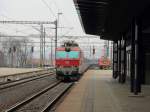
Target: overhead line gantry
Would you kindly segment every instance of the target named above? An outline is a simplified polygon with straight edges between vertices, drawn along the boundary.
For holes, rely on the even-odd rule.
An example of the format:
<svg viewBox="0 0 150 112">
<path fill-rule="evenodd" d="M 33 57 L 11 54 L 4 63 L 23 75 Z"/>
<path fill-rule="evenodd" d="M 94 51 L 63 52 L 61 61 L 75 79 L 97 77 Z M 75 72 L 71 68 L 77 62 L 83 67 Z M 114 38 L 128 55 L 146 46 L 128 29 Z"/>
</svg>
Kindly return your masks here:
<svg viewBox="0 0 150 112">
<path fill-rule="evenodd" d="M 41 29 L 40 27 L 40 34 L 41 32 L 40 39 L 40 65 L 42 65 L 43 67 L 45 56 L 45 33 L 44 35 L 45 31 L 45 30 L 43 26 L 45 24 L 54 24 L 56 26 L 55 29 L 57 33 L 57 20 L 52 22 L 50 21 L 10 21 L 2 20 L 4 21 L 0 21 L 0 24 L 35 24 L 40 25 Z M 55 37 L 55 42 L 57 38 L 57 34 Z"/>
</svg>

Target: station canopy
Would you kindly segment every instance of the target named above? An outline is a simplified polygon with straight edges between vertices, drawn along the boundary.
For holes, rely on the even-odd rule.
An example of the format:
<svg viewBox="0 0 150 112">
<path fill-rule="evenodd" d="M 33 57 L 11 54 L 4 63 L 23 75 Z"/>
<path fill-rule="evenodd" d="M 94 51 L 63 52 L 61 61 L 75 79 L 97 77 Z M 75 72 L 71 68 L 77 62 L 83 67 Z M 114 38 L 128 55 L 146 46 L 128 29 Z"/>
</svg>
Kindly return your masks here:
<svg viewBox="0 0 150 112">
<path fill-rule="evenodd" d="M 85 33 L 93 35 L 100 35 L 102 39 L 113 40 L 118 40 L 123 33 L 128 32 L 129 28 L 134 17 L 142 16 L 142 13 L 145 17 L 144 12 L 146 15 L 147 17 L 149 14 L 149 12 L 150 0 L 74 0 L 75 5 L 80 19 L 82 25 L 85 31 Z M 147 19 L 145 20 L 150 20 L 148 16 Z M 145 25 L 147 24 L 146 22 Z"/>
</svg>

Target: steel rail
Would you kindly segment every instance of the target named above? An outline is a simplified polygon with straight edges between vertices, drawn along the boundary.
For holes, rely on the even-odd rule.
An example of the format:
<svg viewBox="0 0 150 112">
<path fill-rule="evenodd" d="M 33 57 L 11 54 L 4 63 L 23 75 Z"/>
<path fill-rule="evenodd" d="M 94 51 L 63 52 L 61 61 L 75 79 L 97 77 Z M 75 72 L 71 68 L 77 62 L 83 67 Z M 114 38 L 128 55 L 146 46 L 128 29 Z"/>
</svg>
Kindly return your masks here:
<svg viewBox="0 0 150 112">
<path fill-rule="evenodd" d="M 13 76 L 11 75 L 15 76 L 24 74 L 35 73 L 46 71 L 48 70 L 37 70 L 35 71 L 31 71 L 27 72 L 19 73 L 10 74 L 6 76 L 0 76 L 0 78 L 8 77 L 9 76 Z"/>
<path fill-rule="evenodd" d="M 60 93 L 50 102 L 46 104 L 46 106 L 40 111 L 42 112 L 46 112 L 52 108 L 63 95 L 72 87 L 74 83 L 72 83 L 67 87 Z"/>
<path fill-rule="evenodd" d="M 14 80 L 2 82 L 0 82 L 0 86 L 6 84 L 16 82 L 22 80 L 29 79 L 27 78 L 37 77 L 39 75 L 47 74 L 42 72 L 49 72 L 47 71 L 35 71 L 37 72 L 32 72 L 20 73 L 20 76 L 22 74 L 31 74 L 31 73 L 35 75 L 27 77 L 26 77 L 18 79 L 19 80 Z M 11 76 L 14 76 L 19 75 L 19 74 L 14 74 Z M 5 76 L 2 78 L 9 76 L 11 75 L 8 75 L 6 76 Z M 53 73 L 51 70 L 49 73 Z M 1 78 L 1 77 L 0 76 L 0 78 Z"/>
<path fill-rule="evenodd" d="M 13 106 L 5 111 L 6 112 L 13 112 L 18 110 L 27 104 L 31 102 L 31 104 L 33 99 L 33 101 L 37 98 L 38 100 L 38 98 L 46 93 L 46 92 L 51 91 L 53 91 L 51 90 L 56 88 L 54 87 L 58 88 L 57 87 L 62 84 L 59 80 L 58 82 L 56 82 L 48 87 L 47 87 L 41 91 L 27 98 L 21 102 L 18 103 Z M 56 91 L 57 95 L 55 96 L 51 96 L 55 98 L 51 99 L 51 101 L 46 104 L 45 105 L 43 108 L 39 109 L 39 112 L 45 112 L 51 109 L 52 105 L 53 107 L 55 103 L 56 104 L 57 101 L 70 89 L 73 84 L 74 83 L 70 83 L 66 85 L 63 86 L 65 86 L 62 91 L 61 88 L 57 93 Z M 34 105 L 34 102 L 33 103 Z"/>
<path fill-rule="evenodd" d="M 33 95 L 28 97 L 24 100 L 20 102 L 17 103 L 8 109 L 4 111 L 6 112 L 12 112 L 16 110 L 20 107 L 26 104 L 32 100 L 43 94 L 49 90 L 53 88 L 62 82 L 58 81 L 45 88 L 37 93 L 33 94 Z"/>
<path fill-rule="evenodd" d="M 19 85 L 25 83 L 35 80 L 49 76 L 55 74 L 53 73 L 44 73 L 37 76 L 31 77 L 29 77 L 24 79 L 16 80 L 15 81 L 2 84 L 0 84 L 0 90 L 8 88 Z"/>
</svg>

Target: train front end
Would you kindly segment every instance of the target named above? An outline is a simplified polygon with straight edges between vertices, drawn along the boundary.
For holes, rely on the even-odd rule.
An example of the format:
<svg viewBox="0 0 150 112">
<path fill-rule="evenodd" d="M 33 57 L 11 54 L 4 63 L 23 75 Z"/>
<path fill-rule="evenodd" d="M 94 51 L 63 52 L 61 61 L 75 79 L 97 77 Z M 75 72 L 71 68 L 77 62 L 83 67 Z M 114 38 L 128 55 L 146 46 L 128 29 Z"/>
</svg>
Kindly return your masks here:
<svg viewBox="0 0 150 112">
<path fill-rule="evenodd" d="M 60 47 L 62 48 L 57 48 L 56 53 L 56 73 L 57 79 L 64 80 L 69 79 L 73 80 L 77 80 L 80 76 L 79 71 L 79 67 L 81 62 L 79 61 L 81 61 L 80 58 L 81 52 L 80 54 L 80 49 L 77 47 L 75 47 L 67 48 L 67 51 L 65 47 Z"/>
<path fill-rule="evenodd" d="M 110 60 L 106 57 L 102 56 L 99 60 L 98 62 L 100 69 L 109 69 L 110 67 Z"/>
</svg>

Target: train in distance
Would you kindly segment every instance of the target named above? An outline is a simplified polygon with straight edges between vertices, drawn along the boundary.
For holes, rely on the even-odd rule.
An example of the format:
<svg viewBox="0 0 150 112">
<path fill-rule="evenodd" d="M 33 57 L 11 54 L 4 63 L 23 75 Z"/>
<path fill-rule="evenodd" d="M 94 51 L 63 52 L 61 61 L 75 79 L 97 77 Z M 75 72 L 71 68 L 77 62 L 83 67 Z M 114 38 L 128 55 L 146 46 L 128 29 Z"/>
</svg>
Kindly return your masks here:
<svg viewBox="0 0 150 112">
<path fill-rule="evenodd" d="M 79 79 L 82 74 L 83 73 L 84 73 L 87 68 L 87 66 L 84 60 L 84 56 L 83 52 L 77 43 L 73 41 L 68 41 L 64 42 L 61 46 L 56 48 L 56 58 L 55 62 L 56 70 L 56 78 L 59 80 L 73 80 L 75 81 Z"/>
<path fill-rule="evenodd" d="M 100 69 L 109 69 L 111 66 L 111 62 L 109 58 L 105 56 L 101 56 L 103 57 L 100 57 L 98 61 L 98 65 Z"/>
</svg>

